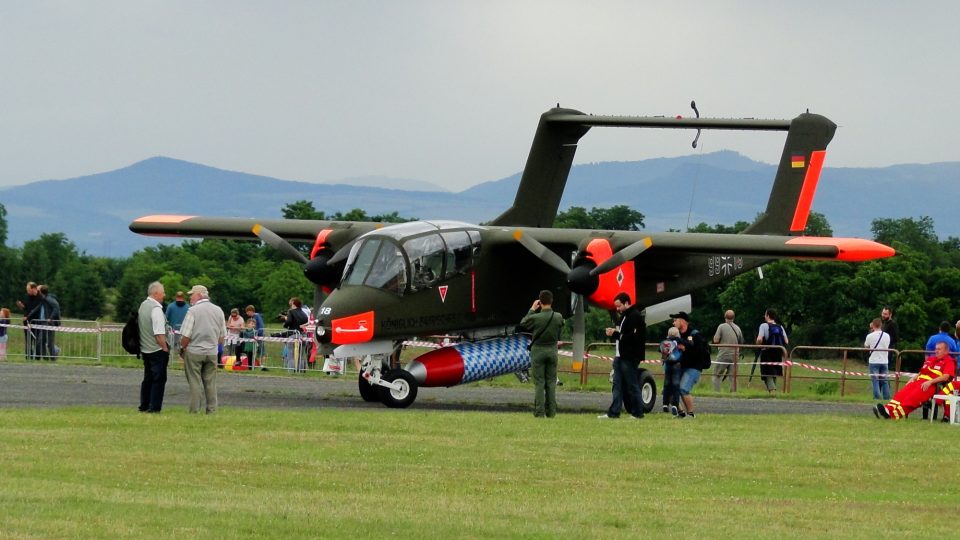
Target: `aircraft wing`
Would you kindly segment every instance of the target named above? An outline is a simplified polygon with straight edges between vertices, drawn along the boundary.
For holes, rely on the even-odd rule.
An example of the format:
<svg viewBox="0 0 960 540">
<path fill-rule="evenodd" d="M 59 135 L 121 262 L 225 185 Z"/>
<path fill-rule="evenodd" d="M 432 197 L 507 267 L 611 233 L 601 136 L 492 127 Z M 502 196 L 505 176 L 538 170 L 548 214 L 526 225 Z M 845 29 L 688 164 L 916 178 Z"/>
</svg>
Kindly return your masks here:
<svg viewBox="0 0 960 540">
<path fill-rule="evenodd" d="M 852 261 L 863 261 L 893 256 L 896 252 L 891 247 L 872 241 L 854 238 L 799 236 L 777 236 L 742 234 L 694 233 L 645 233 L 641 231 L 597 231 L 568 229 L 516 228 L 513 234 L 529 236 L 547 246 L 556 247 L 569 246 L 575 249 L 583 242 L 594 238 L 607 240 L 615 252 L 633 245 L 645 243 L 639 258 L 644 259 L 663 254 L 692 255 L 735 255 L 757 257 Z"/>
<path fill-rule="evenodd" d="M 176 237 L 190 237 L 253 240 L 259 240 L 253 229 L 257 225 L 268 229 L 286 241 L 303 242 L 314 242 L 320 232 L 327 230 L 334 231 L 337 242 L 340 246 L 366 232 L 382 227 L 380 223 L 315 220 L 269 219 L 210 217 L 179 215 L 151 215 L 138 218 L 129 225 L 131 231 L 142 235 Z"/>
</svg>

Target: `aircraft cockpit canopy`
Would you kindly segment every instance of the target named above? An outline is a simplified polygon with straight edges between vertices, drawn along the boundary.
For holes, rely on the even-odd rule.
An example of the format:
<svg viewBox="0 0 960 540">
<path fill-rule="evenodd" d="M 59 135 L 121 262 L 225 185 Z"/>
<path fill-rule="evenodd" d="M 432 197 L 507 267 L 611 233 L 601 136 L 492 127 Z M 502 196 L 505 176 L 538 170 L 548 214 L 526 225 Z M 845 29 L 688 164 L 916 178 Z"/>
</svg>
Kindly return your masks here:
<svg viewBox="0 0 960 540">
<path fill-rule="evenodd" d="M 474 265 L 474 257 L 479 251 L 481 238 L 479 226 L 453 221 L 418 221 L 389 226 L 363 235 L 352 248 L 346 264 L 342 285 L 365 285 L 386 290 L 401 295 L 429 288 L 456 275 L 467 272 Z"/>
</svg>

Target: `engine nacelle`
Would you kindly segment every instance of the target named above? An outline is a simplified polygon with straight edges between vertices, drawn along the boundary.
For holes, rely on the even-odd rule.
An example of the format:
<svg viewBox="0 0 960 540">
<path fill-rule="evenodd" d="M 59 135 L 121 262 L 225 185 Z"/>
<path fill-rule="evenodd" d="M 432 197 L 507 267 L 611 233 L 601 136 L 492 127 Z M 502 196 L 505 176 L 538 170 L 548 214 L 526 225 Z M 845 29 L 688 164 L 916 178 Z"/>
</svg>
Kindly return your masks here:
<svg viewBox="0 0 960 540">
<path fill-rule="evenodd" d="M 324 292 L 328 293 L 339 285 L 342 276 L 344 264 L 329 265 L 329 261 L 335 253 L 327 238 L 333 231 L 329 229 L 324 229 L 318 234 L 311 252 L 309 261 L 304 268 L 304 275 L 311 282 L 323 288 Z"/>
<path fill-rule="evenodd" d="M 608 240 L 601 238 L 594 238 L 588 242 L 576 258 L 573 268 L 567 277 L 568 288 L 575 293 L 583 295 L 593 304 L 605 309 L 614 309 L 614 297 L 621 292 L 629 293 L 632 302 L 636 302 L 636 288 L 635 265 L 633 261 L 629 261 L 609 271 L 597 276 L 591 276 L 589 272 L 613 256 L 613 250 Z"/>
</svg>

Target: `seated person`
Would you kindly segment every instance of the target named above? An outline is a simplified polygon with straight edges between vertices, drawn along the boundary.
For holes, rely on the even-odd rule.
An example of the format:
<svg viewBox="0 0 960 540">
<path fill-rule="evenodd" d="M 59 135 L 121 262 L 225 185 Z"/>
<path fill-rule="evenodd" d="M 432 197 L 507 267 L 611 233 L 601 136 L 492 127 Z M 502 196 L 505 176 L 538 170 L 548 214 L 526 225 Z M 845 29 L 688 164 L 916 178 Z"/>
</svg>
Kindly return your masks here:
<svg viewBox="0 0 960 540">
<path fill-rule="evenodd" d="M 899 390 L 887 404 L 877 404 L 873 412 L 877 418 L 890 419 L 902 419 L 936 394 L 938 384 L 951 382 L 956 373 L 956 362 L 952 359 L 947 342 L 941 341 L 935 344 L 935 355 L 927 358 L 918 374 L 913 377 L 904 387 Z M 948 417 L 948 411 L 945 411 L 945 417 Z"/>
</svg>

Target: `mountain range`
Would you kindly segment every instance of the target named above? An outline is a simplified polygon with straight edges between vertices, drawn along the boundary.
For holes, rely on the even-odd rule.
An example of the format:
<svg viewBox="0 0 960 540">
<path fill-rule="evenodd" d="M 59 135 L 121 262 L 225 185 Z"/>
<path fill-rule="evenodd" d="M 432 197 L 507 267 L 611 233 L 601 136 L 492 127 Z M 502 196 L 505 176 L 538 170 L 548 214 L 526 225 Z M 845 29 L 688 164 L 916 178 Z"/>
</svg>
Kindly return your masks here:
<svg viewBox="0 0 960 540">
<path fill-rule="evenodd" d="M 125 257 L 160 240 L 131 233 L 127 227 L 132 220 L 142 215 L 171 213 L 196 215 L 280 218 L 282 206 L 305 198 L 327 214 L 359 208 L 372 215 L 397 211 L 401 216 L 428 219 L 452 219 L 477 223 L 495 218 L 512 203 L 521 173 L 480 184 L 460 192 L 444 191 L 442 187 L 417 180 L 365 177 L 334 184 L 307 183 L 229 171 L 166 157 L 154 157 L 114 171 L 62 180 L 44 180 L 0 190 L 0 202 L 6 207 L 9 230 L 8 245 L 18 246 L 47 232 L 63 232 L 82 251 L 96 256 Z M 733 225 L 738 220 L 751 221 L 766 205 L 776 166 L 757 162 L 729 150 L 697 155 L 623 162 L 603 162 L 573 166 L 560 208 L 626 205 L 644 214 L 647 230 L 680 230 L 700 223 Z M 870 237 L 872 219 L 932 216 L 939 236 L 960 236 L 960 221 L 953 216 L 960 194 L 960 161 L 929 164 L 907 164 L 878 168 L 824 168 L 812 210 L 824 214 L 837 236 Z"/>
</svg>

